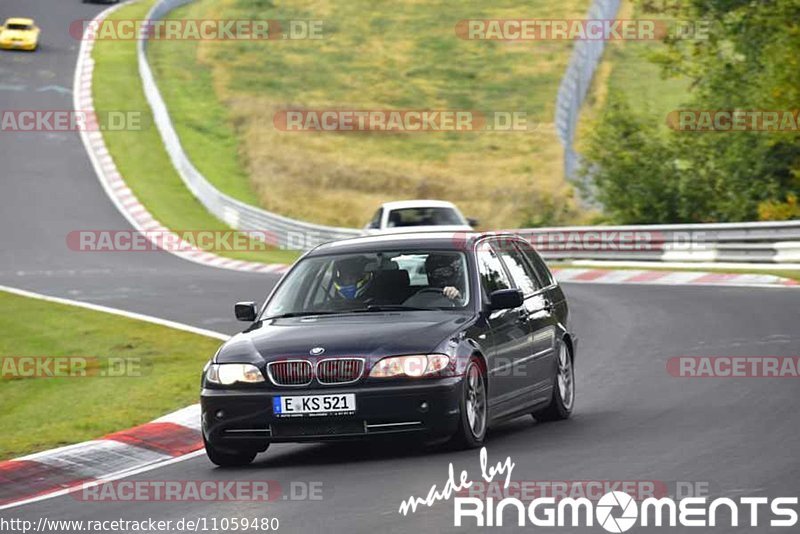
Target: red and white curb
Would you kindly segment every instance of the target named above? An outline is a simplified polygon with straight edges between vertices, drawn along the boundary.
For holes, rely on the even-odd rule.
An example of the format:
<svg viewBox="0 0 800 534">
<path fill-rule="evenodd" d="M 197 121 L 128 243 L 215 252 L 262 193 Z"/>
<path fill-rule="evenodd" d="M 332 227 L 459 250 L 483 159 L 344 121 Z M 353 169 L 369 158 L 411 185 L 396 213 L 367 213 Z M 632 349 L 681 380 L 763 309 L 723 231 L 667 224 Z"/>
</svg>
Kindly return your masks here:
<svg viewBox="0 0 800 534">
<path fill-rule="evenodd" d="M 171 231 L 154 218 L 126 184 L 105 144 L 102 133 L 98 131 L 80 131 L 81 137 L 97 176 L 108 196 L 123 215 L 136 230 L 144 233 L 154 244 L 159 245 L 155 239 L 162 239 Z M 289 266 L 281 264 L 268 264 L 238 260 L 222 257 L 196 247 L 174 235 L 175 250 L 168 250 L 173 254 L 193 262 L 214 267 L 247 272 L 283 274 L 288 270 Z M 94 61 L 91 56 L 94 40 L 86 37 L 93 26 L 86 24 L 86 33 L 79 50 L 74 79 L 74 106 L 77 111 L 94 112 L 92 88 Z M 98 23 L 104 19 L 123 4 L 118 4 L 98 14 L 93 20 Z"/>
<path fill-rule="evenodd" d="M 800 285 L 797 281 L 769 274 L 747 274 L 686 271 L 626 270 L 614 270 L 567 268 L 556 268 L 552 270 L 558 282 L 577 283 L 610 284 L 645 284 L 668 285 L 696 285 L 759 287 L 773 287 L 796 286 Z"/>
<path fill-rule="evenodd" d="M 106 482 L 146 470 L 150 467 L 160 467 L 173 460 L 185 459 L 187 455 L 203 448 L 200 426 L 200 405 L 193 405 L 146 424 L 111 434 L 99 439 L 38 453 L 12 460 L 0 462 L 0 510 L 76 491 L 91 485 Z"/>
<path fill-rule="evenodd" d="M 114 480 L 190 458 L 198 454 L 202 447 L 199 403 L 168 414 L 151 422 L 86 442 L 37 453 L 16 459 L 0 462 L 0 510 L 74 492 L 86 487 Z M 107 313 L 222 340 L 230 339 L 225 334 L 159 318 L 79 301 L 50 296 L 1 285 L 0 290 L 25 297 Z"/>
</svg>

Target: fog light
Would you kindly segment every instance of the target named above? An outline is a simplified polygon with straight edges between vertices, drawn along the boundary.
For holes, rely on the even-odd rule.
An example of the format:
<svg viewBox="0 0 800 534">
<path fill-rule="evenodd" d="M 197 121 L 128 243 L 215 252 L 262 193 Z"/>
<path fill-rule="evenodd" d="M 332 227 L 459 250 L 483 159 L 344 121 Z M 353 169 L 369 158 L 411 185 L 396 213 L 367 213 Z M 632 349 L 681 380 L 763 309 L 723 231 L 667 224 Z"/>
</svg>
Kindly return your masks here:
<svg viewBox="0 0 800 534">
<path fill-rule="evenodd" d="M 429 405 L 427 402 L 423 401 L 419 406 L 419 411 L 423 412 L 423 413 L 428 411 L 429 409 Z"/>
<path fill-rule="evenodd" d="M 222 419 L 225 417 L 225 413 L 223 410 L 219 410 L 215 413 L 215 417 L 218 419 Z"/>
</svg>

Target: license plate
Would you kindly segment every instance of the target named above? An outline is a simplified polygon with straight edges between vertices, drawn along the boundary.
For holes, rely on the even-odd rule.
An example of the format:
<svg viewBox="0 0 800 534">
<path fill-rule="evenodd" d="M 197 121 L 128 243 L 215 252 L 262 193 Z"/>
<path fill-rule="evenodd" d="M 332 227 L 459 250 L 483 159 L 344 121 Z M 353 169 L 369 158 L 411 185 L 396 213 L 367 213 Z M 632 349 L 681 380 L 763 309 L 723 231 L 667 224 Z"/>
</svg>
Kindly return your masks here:
<svg viewBox="0 0 800 534">
<path fill-rule="evenodd" d="M 355 394 L 332 394 L 330 395 L 286 396 L 279 396 L 273 397 L 273 413 L 279 417 L 306 416 L 343 415 L 354 414 L 356 410 Z"/>
</svg>

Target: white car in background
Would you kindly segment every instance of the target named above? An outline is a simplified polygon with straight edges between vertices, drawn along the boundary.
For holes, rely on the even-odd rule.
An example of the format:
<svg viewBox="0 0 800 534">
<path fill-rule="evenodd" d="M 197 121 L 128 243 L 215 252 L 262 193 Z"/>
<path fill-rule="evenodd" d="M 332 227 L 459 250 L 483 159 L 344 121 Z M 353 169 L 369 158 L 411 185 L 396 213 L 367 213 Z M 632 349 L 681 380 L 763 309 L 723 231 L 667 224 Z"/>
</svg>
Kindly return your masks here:
<svg viewBox="0 0 800 534">
<path fill-rule="evenodd" d="M 472 231 L 477 224 L 477 220 L 465 218 L 455 205 L 449 202 L 433 200 L 414 200 L 410 201 L 400 201 L 384 203 L 375 213 L 372 219 L 364 228 L 365 234 L 396 233 L 415 231 Z"/>
</svg>

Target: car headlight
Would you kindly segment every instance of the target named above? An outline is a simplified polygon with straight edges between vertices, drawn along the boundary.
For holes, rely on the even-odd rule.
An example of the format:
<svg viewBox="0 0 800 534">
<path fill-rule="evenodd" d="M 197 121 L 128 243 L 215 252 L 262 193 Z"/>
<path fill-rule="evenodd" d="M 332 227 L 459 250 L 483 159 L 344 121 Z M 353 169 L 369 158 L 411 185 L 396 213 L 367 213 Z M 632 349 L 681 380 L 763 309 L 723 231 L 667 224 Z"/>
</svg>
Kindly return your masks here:
<svg viewBox="0 0 800 534">
<path fill-rule="evenodd" d="M 450 358 L 446 355 L 442 354 L 431 354 L 427 355 L 417 355 L 399 356 L 383 358 L 374 365 L 369 373 L 371 377 L 385 378 L 406 376 L 407 377 L 419 377 L 435 375 L 442 376 L 451 376 L 453 371 Z"/>
<path fill-rule="evenodd" d="M 208 381 L 215 384 L 226 385 L 231 385 L 238 382 L 245 383 L 255 383 L 264 382 L 264 378 L 262 373 L 256 366 L 249 364 L 243 364 L 227 363 L 225 364 L 211 364 L 207 367 L 205 376 Z"/>
</svg>

